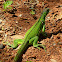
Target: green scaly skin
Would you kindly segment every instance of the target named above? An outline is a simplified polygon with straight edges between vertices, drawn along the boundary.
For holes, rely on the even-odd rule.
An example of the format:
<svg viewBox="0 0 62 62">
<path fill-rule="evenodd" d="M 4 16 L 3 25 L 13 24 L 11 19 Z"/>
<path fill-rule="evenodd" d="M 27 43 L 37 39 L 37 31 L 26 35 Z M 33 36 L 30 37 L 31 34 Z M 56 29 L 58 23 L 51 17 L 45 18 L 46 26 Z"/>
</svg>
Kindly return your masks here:
<svg viewBox="0 0 62 62">
<path fill-rule="evenodd" d="M 41 32 L 42 29 L 42 32 L 45 32 L 45 18 L 49 11 L 49 8 L 46 8 L 46 10 L 45 8 L 41 14 L 41 16 L 35 24 L 26 32 L 25 37 L 23 41 L 23 43 L 20 47 L 15 57 L 14 58 L 14 62 L 18 62 L 18 60 L 22 58 L 23 53 L 27 48 L 28 46 L 32 44 L 33 46 L 39 48 L 39 46 L 42 46 L 45 50 L 45 47 L 41 44 L 36 43 L 38 42 L 38 37 Z M 22 42 L 22 41 L 21 40 L 21 42 Z"/>
</svg>

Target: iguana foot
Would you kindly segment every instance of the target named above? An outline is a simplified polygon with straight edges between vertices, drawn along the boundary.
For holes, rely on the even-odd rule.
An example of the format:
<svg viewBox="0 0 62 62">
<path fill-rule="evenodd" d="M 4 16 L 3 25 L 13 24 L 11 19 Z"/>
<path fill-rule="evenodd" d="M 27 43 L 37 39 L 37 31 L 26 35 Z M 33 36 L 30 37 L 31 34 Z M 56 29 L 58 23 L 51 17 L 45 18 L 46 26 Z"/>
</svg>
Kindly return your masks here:
<svg viewBox="0 0 62 62">
<path fill-rule="evenodd" d="M 8 43 L 10 42 L 3 43 L 5 44 L 11 47 L 8 48 L 17 48 L 18 44 L 22 44 L 24 40 L 22 39 L 15 39 L 13 42 L 13 44 Z"/>
<path fill-rule="evenodd" d="M 35 47 L 39 49 L 39 51 L 41 46 L 42 46 L 46 52 L 46 47 L 45 46 L 41 44 L 36 44 L 38 45 L 32 45 Z M 40 46 L 40 47 L 39 48 L 39 46 Z"/>
<path fill-rule="evenodd" d="M 6 44 L 11 47 L 8 48 L 15 48 L 19 45 L 17 43 L 14 47 L 12 43 L 12 46 L 10 43 Z"/>
</svg>

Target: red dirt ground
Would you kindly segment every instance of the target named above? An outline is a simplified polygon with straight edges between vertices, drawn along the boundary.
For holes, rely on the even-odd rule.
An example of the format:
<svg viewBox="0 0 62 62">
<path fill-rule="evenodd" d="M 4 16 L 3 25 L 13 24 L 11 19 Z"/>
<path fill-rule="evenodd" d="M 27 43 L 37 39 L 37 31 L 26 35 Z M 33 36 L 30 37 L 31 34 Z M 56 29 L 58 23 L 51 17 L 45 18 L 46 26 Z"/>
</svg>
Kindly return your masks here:
<svg viewBox="0 0 62 62">
<path fill-rule="evenodd" d="M 31 62 L 62 62 L 62 1 L 61 0 L 46 0 L 44 1 L 44 0 L 37 0 L 37 1 L 35 0 L 31 3 L 30 0 L 24 0 L 22 1 L 22 0 L 13 0 L 13 4 L 12 5 L 10 5 L 12 7 L 12 9 L 8 9 L 9 10 L 3 11 L 5 9 L 3 8 L 3 3 L 5 2 L 3 0 L 0 0 L 0 45 L 3 44 L 3 48 L 2 49 L 0 49 L 0 62 L 13 62 L 13 60 L 19 48 L 19 47 L 15 49 L 12 49 L 12 48 L 7 48 L 10 46 L 3 44 L 3 40 L 4 42 L 10 42 L 10 43 L 13 43 L 13 41 L 14 39 L 21 39 L 21 38 L 24 38 L 24 36 L 26 32 L 39 18 L 41 14 L 41 13 L 43 11 L 44 8 L 50 8 L 49 14 L 46 16 L 45 25 L 47 26 L 45 27 L 45 31 L 47 33 L 47 37 L 45 38 L 42 37 L 42 35 L 40 35 L 40 39 L 41 39 L 40 43 L 41 43 L 46 46 L 46 53 L 45 50 L 43 48 L 40 48 L 40 50 L 38 50 L 37 48 L 35 48 L 33 46 L 31 46 L 26 50 L 25 54 L 23 54 L 22 61 L 21 62 L 26 62 L 27 61 L 30 62 L 31 61 Z M 33 15 L 30 13 L 32 9 L 30 9 L 30 7 L 34 7 L 35 6 L 34 10 L 35 9 L 36 14 Z M 35 3 L 34 1 L 36 1 Z M 38 3 L 38 1 L 40 2 Z M 34 3 L 33 5 L 32 3 Z M 37 2 L 38 4 L 36 4 Z M 25 4 L 24 4 L 25 1 Z M 29 2 L 27 3 L 27 2 Z M 30 3 L 28 4 L 28 3 Z"/>
</svg>

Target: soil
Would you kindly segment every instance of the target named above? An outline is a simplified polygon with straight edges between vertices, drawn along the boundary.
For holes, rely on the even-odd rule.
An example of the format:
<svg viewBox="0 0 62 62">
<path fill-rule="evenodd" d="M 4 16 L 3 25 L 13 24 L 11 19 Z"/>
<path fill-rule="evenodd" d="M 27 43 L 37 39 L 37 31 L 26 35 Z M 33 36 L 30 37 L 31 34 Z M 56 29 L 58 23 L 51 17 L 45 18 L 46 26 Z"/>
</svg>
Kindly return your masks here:
<svg viewBox="0 0 62 62">
<path fill-rule="evenodd" d="M 50 10 L 48 14 L 45 19 L 45 23 L 46 27 L 45 26 L 45 31 L 47 35 L 47 37 L 43 37 L 41 34 L 39 38 L 40 38 L 40 43 L 42 43 L 46 48 L 46 53 L 45 50 L 42 48 L 40 48 L 40 50 L 36 48 L 32 47 L 34 46 L 29 46 L 25 52 L 22 57 L 22 61 L 20 62 L 28 62 L 26 61 L 31 62 L 29 61 L 34 62 L 62 62 L 62 1 L 60 0 L 38 0 L 34 2 L 31 3 L 30 0 L 29 1 L 27 0 L 13 0 L 13 4 L 9 6 L 13 8 L 11 9 L 7 9 L 4 11 L 3 5 L 4 1 L 2 0 L 0 0 L 0 62 L 13 62 L 13 60 L 19 48 L 18 46 L 16 49 L 10 48 L 8 48 L 9 46 L 5 44 L 4 43 L 8 42 L 12 44 L 14 39 L 23 39 L 25 34 L 30 27 L 32 27 L 33 24 L 34 26 L 34 24 L 39 18 L 43 9 L 48 8 L 50 8 Z M 29 8 L 33 8 L 35 9 L 35 13 L 33 16 L 30 12 L 33 10 Z"/>
</svg>

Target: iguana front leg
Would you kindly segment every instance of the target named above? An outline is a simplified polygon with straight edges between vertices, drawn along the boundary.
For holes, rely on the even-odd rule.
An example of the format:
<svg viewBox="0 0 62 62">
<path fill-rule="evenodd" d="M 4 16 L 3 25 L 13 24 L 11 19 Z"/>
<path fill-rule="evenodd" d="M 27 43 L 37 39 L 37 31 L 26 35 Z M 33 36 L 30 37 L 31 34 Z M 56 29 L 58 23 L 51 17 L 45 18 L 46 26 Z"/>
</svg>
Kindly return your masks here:
<svg viewBox="0 0 62 62">
<path fill-rule="evenodd" d="M 47 33 L 45 31 L 45 25 L 44 23 L 42 30 L 42 32 L 41 32 L 44 37 L 47 37 Z"/>
<path fill-rule="evenodd" d="M 29 40 L 29 44 L 34 44 L 32 45 L 40 50 L 40 47 L 38 46 L 42 46 L 46 52 L 46 47 L 44 45 L 40 44 L 37 43 L 39 38 L 40 37 L 36 36 L 34 37 Z"/>
<path fill-rule="evenodd" d="M 12 45 L 9 43 L 7 43 L 7 45 L 11 46 L 11 48 L 15 48 L 19 45 L 17 44 L 22 44 L 24 40 L 25 39 L 16 39 L 14 40 Z"/>
</svg>

